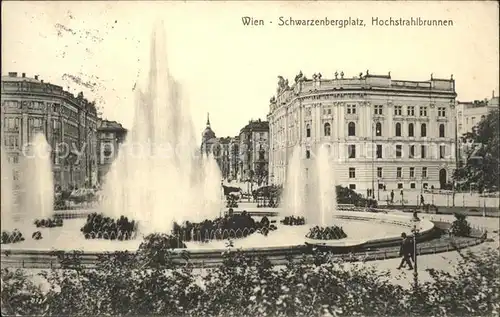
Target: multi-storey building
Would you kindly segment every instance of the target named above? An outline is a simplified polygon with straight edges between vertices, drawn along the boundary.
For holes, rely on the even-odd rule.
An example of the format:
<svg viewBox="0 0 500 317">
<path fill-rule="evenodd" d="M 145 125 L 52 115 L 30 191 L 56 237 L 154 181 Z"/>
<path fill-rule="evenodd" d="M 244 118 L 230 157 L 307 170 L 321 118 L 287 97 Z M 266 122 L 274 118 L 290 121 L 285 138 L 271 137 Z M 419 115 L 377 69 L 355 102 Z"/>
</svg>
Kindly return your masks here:
<svg viewBox="0 0 500 317">
<path fill-rule="evenodd" d="M 473 145 L 462 142 L 462 136 L 468 133 L 472 133 L 479 122 L 485 118 L 489 113 L 495 109 L 499 110 L 499 96 L 494 96 L 494 92 L 491 99 L 477 100 L 470 102 L 457 102 L 457 153 L 459 161 L 463 164 L 467 160 L 467 156 L 471 151 Z"/>
<path fill-rule="evenodd" d="M 115 121 L 99 120 L 98 133 L 98 182 L 102 185 L 105 176 L 109 170 L 112 163 L 118 154 L 119 147 L 125 140 L 128 131 L 119 123 Z"/>
<path fill-rule="evenodd" d="M 37 77 L 29 78 L 23 72 L 20 77 L 16 72 L 11 72 L 6 76 L 1 76 L 1 139 L 5 150 L 14 166 L 14 179 L 16 179 L 19 168 L 18 163 L 24 147 L 29 144 L 37 133 L 43 133 L 52 149 L 52 156 L 54 183 L 63 188 L 71 186 L 89 186 L 95 184 L 97 180 L 97 114 L 95 104 L 85 99 L 82 92 L 76 97 L 59 86 L 45 82 Z"/>
<path fill-rule="evenodd" d="M 459 136 L 469 132 L 472 132 L 474 127 L 483 119 L 487 116 L 488 113 L 495 109 L 498 109 L 499 105 L 499 96 L 494 96 L 494 92 L 490 100 L 486 99 L 482 100 L 476 100 L 472 102 L 457 102 L 457 132 Z"/>
<path fill-rule="evenodd" d="M 244 127 L 240 131 L 239 138 L 240 162 L 239 177 L 240 181 L 251 181 L 260 184 L 267 184 L 269 175 L 269 122 L 260 120 L 251 121 Z"/>
<path fill-rule="evenodd" d="M 314 74 L 310 80 L 300 72 L 291 86 L 280 75 L 276 96 L 270 100 L 270 111 L 268 115 L 270 130 L 270 172 L 274 177 L 274 183 L 285 184 L 288 162 L 295 146 L 300 146 L 304 168 L 309 169 L 314 160 L 314 155 L 322 144 L 328 144 L 331 152 L 331 168 L 335 169 L 337 182 L 363 193 L 369 190 L 376 195 L 377 189 L 381 189 L 441 187 L 450 181 L 452 173 L 456 166 L 455 142 L 456 138 L 456 116 L 455 111 L 456 97 L 455 80 L 431 78 L 425 81 L 392 80 L 391 75 L 372 75 L 367 72 L 353 78 L 345 78 L 343 72 L 332 79 L 324 79 L 321 74 Z"/>
</svg>

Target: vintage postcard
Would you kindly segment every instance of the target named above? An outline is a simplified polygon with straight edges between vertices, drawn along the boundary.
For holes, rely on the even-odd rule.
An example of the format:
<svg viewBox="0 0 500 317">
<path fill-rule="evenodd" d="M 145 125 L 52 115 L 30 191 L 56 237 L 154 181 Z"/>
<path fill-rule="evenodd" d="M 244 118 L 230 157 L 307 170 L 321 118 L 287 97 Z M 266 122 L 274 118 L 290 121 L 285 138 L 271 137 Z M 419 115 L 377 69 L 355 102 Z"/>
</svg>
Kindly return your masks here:
<svg viewBox="0 0 500 317">
<path fill-rule="evenodd" d="M 1 156 L 1 315 L 8 316 L 496 316 L 500 314 L 499 70 L 499 4 L 490 1 L 2 1 Z"/>
</svg>

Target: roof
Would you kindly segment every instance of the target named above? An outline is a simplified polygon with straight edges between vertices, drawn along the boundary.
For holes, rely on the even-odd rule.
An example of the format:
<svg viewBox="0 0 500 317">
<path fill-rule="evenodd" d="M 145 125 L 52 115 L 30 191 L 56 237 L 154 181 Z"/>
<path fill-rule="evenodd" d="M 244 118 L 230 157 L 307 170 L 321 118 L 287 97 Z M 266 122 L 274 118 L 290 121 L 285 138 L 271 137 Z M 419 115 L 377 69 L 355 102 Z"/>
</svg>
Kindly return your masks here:
<svg viewBox="0 0 500 317">
<path fill-rule="evenodd" d="M 127 130 L 119 123 L 115 121 L 102 120 L 99 125 L 98 130 L 103 131 L 121 131 L 126 132 Z"/>
</svg>

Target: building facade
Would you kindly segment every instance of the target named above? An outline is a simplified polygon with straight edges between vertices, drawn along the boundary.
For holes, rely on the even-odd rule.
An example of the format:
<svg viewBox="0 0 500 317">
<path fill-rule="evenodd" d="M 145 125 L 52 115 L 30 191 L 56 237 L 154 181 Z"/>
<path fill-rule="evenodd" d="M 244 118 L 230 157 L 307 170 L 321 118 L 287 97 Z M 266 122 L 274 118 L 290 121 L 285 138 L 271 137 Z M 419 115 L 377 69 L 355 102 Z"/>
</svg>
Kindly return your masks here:
<svg viewBox="0 0 500 317">
<path fill-rule="evenodd" d="M 116 159 L 120 145 L 124 142 L 128 131 L 119 123 L 115 121 L 102 120 L 100 119 L 97 131 L 98 133 L 98 183 L 102 184 L 107 173 L 113 161 Z"/>
<path fill-rule="evenodd" d="M 314 74 L 310 80 L 300 73 L 295 77 L 295 82 L 290 86 L 287 80 L 280 76 L 276 95 L 270 101 L 270 111 L 268 115 L 270 130 L 270 172 L 276 184 L 285 184 L 288 162 L 295 147 L 300 146 L 303 164 L 307 170 L 314 162 L 314 155 L 322 144 L 328 144 L 331 155 L 331 168 L 335 169 L 337 183 L 365 194 L 369 189 L 375 196 L 380 195 L 380 189 L 419 189 L 433 186 L 437 188 L 442 187 L 451 180 L 451 176 L 456 166 L 456 103 L 455 80 L 451 79 L 437 79 L 432 77 L 426 81 L 393 80 L 390 75 L 372 75 L 367 72 L 352 78 L 345 78 L 343 72 L 332 79 L 324 79 L 321 74 Z"/>
<path fill-rule="evenodd" d="M 17 72 L 11 72 L 6 76 L 1 76 L 1 120 L 2 124 L 1 135 L 2 145 L 14 167 L 14 181 L 18 178 L 19 167 L 18 163 L 23 152 L 23 148 L 31 142 L 37 133 L 43 133 L 52 150 L 52 162 L 54 177 L 54 183 L 62 188 L 73 186 L 81 187 L 94 185 L 97 181 L 97 114 L 95 104 L 85 99 L 82 92 L 76 97 L 59 86 L 44 82 L 36 76 L 29 78 L 23 72 L 19 77 Z"/>
<path fill-rule="evenodd" d="M 250 181 L 260 184 L 267 184 L 269 180 L 269 122 L 259 120 L 251 121 L 240 130 L 239 138 L 240 164 L 239 173 L 238 177 L 240 181 Z"/>
<path fill-rule="evenodd" d="M 473 128 L 483 119 L 494 109 L 498 109 L 499 105 L 499 96 L 494 96 L 493 92 L 492 98 L 488 100 L 489 99 L 480 100 L 476 100 L 472 102 L 457 102 L 457 133 L 460 135 L 467 133 L 473 132 Z"/>
</svg>

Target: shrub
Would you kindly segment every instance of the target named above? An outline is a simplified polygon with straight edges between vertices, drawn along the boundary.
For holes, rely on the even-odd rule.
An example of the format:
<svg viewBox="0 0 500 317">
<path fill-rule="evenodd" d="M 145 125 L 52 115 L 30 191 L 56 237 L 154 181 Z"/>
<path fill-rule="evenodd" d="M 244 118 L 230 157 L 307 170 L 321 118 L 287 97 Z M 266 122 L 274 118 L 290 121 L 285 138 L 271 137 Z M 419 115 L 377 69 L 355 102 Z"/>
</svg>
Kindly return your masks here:
<svg viewBox="0 0 500 317">
<path fill-rule="evenodd" d="M 304 217 L 286 216 L 281 222 L 282 224 L 291 226 L 298 225 L 304 225 L 305 223 L 305 219 Z"/>
<path fill-rule="evenodd" d="M 1 234 L 1 244 L 17 243 L 18 242 L 24 241 L 25 239 L 22 234 L 18 229 L 14 229 L 12 232 L 6 231 L 2 231 Z"/>
<path fill-rule="evenodd" d="M 61 218 L 49 218 L 45 219 L 38 219 L 34 221 L 35 226 L 38 228 L 47 228 L 62 227 L 63 225 L 63 219 Z"/>
<path fill-rule="evenodd" d="M 471 231 L 471 227 L 469 223 L 466 219 L 466 214 L 456 213 L 453 215 L 455 216 L 455 220 L 453 222 L 451 226 L 450 231 L 454 236 L 461 236 L 466 237 L 470 236 Z"/>
<path fill-rule="evenodd" d="M 93 213 L 87 216 L 87 221 L 81 229 L 81 231 L 85 236 L 86 239 L 96 239 L 125 240 L 132 239 L 138 228 L 137 224 L 134 220 L 130 221 L 127 217 L 122 216 L 118 219 L 111 219 L 113 218 L 103 216 L 102 214 Z"/>
<path fill-rule="evenodd" d="M 306 236 L 306 237 L 311 239 L 326 240 L 337 240 L 342 239 L 347 237 L 347 235 L 344 231 L 342 227 L 334 226 L 326 227 L 322 227 L 316 226 L 312 228 L 311 228 L 309 232 Z"/>
<path fill-rule="evenodd" d="M 311 316 L 315 315 L 360 316 L 481 316 L 498 315 L 500 299 L 500 282 L 499 249 L 491 249 L 478 254 L 464 253 L 453 274 L 434 269 L 429 271 L 433 280 L 408 289 L 388 281 L 394 276 L 362 263 L 350 264 L 334 261 L 329 254 L 316 253 L 309 257 L 287 261 L 284 265 L 278 268 L 272 266 L 268 259 L 260 257 L 249 257 L 238 251 L 224 253 L 223 265 L 209 270 L 200 278 L 189 265 L 176 269 L 154 262 L 147 268 L 141 268 L 140 256 L 126 252 L 119 252 L 102 256 L 96 269 L 84 269 L 80 266 L 63 270 L 55 269 L 38 274 L 47 286 L 43 289 L 33 283 L 33 277 L 19 270 L 3 269 L 1 276 L 2 315 L 31 316 L 35 315 L 58 316 L 137 315 L 188 316 Z"/>
</svg>

